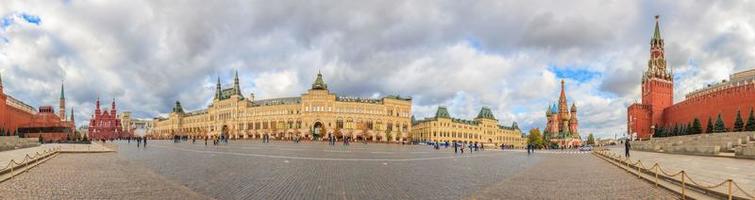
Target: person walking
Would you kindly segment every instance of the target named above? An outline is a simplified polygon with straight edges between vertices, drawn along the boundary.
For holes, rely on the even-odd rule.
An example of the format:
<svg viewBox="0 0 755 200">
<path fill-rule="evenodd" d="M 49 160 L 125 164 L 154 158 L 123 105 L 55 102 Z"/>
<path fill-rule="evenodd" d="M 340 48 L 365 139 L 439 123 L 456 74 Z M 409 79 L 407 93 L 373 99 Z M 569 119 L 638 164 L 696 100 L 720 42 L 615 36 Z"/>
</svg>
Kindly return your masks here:
<svg viewBox="0 0 755 200">
<path fill-rule="evenodd" d="M 144 141 L 143 147 L 146 148 L 147 144 L 147 138 L 148 137 L 144 136 L 144 140 L 143 143 Z"/>
<path fill-rule="evenodd" d="M 630 150 L 631 146 L 630 141 L 628 138 L 625 142 L 625 157 L 629 158 L 630 156 Z"/>
<path fill-rule="evenodd" d="M 456 146 L 458 146 L 456 142 L 454 142 L 453 145 L 455 154 L 458 154 L 458 147 Z"/>
<path fill-rule="evenodd" d="M 206 147 L 208 144 L 208 136 L 205 136 L 204 139 L 204 143 Z"/>
<path fill-rule="evenodd" d="M 463 154 L 464 152 L 464 148 L 465 148 L 462 142 L 460 145 L 459 143 L 460 154 Z"/>
</svg>

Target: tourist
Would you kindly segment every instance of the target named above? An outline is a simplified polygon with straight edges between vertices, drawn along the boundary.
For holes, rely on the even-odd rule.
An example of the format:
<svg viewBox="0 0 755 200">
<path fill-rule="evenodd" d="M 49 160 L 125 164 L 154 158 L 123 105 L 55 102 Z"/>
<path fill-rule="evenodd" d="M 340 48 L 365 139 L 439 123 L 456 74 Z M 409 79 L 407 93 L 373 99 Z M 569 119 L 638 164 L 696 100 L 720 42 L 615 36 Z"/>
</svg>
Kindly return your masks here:
<svg viewBox="0 0 755 200">
<path fill-rule="evenodd" d="M 628 138 L 625 142 L 625 157 L 629 158 L 630 156 L 630 147 L 631 149 L 630 141 Z"/>
<path fill-rule="evenodd" d="M 206 147 L 208 144 L 208 136 L 205 136 L 204 139 L 204 143 Z"/>
<path fill-rule="evenodd" d="M 464 152 L 464 145 L 463 144 L 459 144 L 460 154 L 463 154 Z"/>
<path fill-rule="evenodd" d="M 143 143 L 144 141 L 143 147 L 146 148 L 147 144 L 147 138 L 148 137 L 144 136 L 144 140 Z"/>
<path fill-rule="evenodd" d="M 136 140 L 137 140 L 137 146 L 139 149 L 141 142 L 141 140 L 138 136 Z"/>
<path fill-rule="evenodd" d="M 456 142 L 454 142 L 453 147 L 454 145 L 454 150 L 455 154 L 458 154 L 458 150 Z"/>
</svg>

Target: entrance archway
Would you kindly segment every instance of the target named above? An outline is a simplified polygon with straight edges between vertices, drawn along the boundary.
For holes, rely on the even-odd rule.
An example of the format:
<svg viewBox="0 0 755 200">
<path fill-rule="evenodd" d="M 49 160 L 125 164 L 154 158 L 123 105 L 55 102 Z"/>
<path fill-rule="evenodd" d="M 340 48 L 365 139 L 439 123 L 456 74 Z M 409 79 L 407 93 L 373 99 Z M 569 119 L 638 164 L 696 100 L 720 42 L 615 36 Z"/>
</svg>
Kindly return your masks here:
<svg viewBox="0 0 755 200">
<path fill-rule="evenodd" d="M 313 137 L 315 140 L 322 136 L 323 136 L 324 133 L 322 131 L 323 124 L 320 122 L 315 122 L 313 126 Z"/>
</svg>

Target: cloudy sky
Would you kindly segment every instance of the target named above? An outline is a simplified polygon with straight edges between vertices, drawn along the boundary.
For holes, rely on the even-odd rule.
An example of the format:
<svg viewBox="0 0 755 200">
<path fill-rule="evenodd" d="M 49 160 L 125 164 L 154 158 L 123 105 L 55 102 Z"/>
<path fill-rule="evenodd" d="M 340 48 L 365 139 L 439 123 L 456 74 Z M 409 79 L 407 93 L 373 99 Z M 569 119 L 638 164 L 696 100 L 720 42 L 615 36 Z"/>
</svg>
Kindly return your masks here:
<svg viewBox="0 0 755 200">
<path fill-rule="evenodd" d="M 501 123 L 509 125 L 515 120 L 525 129 L 544 126 L 546 106 L 558 99 L 559 79 L 566 79 L 568 100 L 578 105 L 581 132 L 607 136 L 625 132 L 626 106 L 639 98 L 641 74 L 646 68 L 650 38 L 656 14 L 661 15 L 661 31 L 666 43 L 667 58 L 675 73 L 675 101 L 682 100 L 684 94 L 709 83 L 727 78 L 730 73 L 752 68 L 755 62 L 755 1 L 510 1 L 275 1 L 89 1 L 67 0 L 63 1 L 4 1 L 0 7 L 0 69 L 6 93 L 33 105 L 56 105 L 61 82 L 65 83 L 68 108 L 74 107 L 79 126 L 91 115 L 96 98 L 101 97 L 107 105 L 113 98 L 117 99 L 120 111 L 132 111 L 137 117 L 150 118 L 170 111 L 174 101 L 179 100 L 189 109 L 205 108 L 213 96 L 215 79 L 220 76 L 224 84 L 231 84 L 234 69 L 238 69 L 244 94 L 254 93 L 259 98 L 297 96 L 308 89 L 318 70 L 322 71 L 331 91 L 347 96 L 375 97 L 394 94 L 413 97 L 413 112 L 419 118 L 429 117 L 439 105 L 446 105 L 455 118 L 473 118 L 482 106 L 490 106 Z"/>
</svg>

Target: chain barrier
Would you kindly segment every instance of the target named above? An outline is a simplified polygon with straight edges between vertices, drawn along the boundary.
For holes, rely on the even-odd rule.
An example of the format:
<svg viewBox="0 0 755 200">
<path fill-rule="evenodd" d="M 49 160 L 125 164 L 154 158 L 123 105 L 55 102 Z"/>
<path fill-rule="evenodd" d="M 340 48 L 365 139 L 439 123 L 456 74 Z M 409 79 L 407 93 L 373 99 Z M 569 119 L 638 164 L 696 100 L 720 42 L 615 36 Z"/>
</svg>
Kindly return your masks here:
<svg viewBox="0 0 755 200">
<path fill-rule="evenodd" d="M 11 173 L 13 172 L 15 167 L 23 165 L 26 166 L 31 162 L 41 157 L 45 157 L 57 152 L 61 149 L 60 146 L 49 149 L 44 149 L 41 154 L 40 152 L 35 152 L 33 156 L 26 154 L 21 162 L 16 161 L 15 159 L 11 159 L 8 163 L 4 168 L 0 169 L 0 172 L 5 171 L 10 169 Z"/>
<path fill-rule="evenodd" d="M 692 186 L 708 190 L 716 189 L 727 184 L 727 190 L 726 194 L 730 200 L 733 199 L 733 194 L 740 192 L 750 199 L 755 199 L 755 196 L 748 193 L 735 182 L 731 179 L 725 180 L 718 184 L 712 185 L 704 185 L 699 183 L 693 179 L 683 170 L 672 174 L 666 171 L 656 162 L 651 168 L 647 168 L 640 160 L 632 164 L 628 157 L 624 157 L 608 150 L 595 151 L 596 154 L 613 160 L 625 165 L 630 169 L 636 168 L 639 177 L 643 170 L 649 173 L 652 171 L 654 172 L 656 188 L 658 186 L 659 178 L 658 180 L 659 171 L 670 180 L 677 176 L 681 175 L 680 181 L 682 188 L 682 199 L 686 197 L 686 186 L 691 183 Z M 733 190 L 735 186 L 737 190 Z"/>
</svg>

